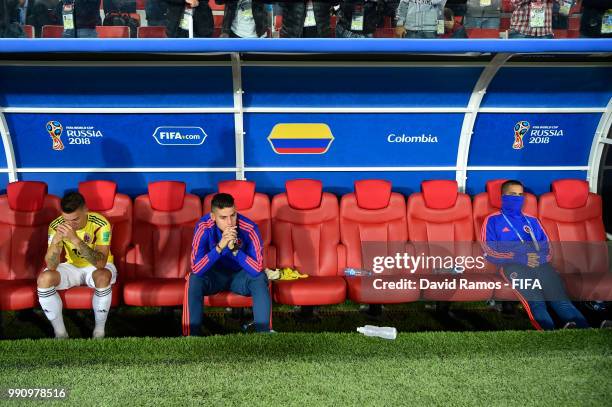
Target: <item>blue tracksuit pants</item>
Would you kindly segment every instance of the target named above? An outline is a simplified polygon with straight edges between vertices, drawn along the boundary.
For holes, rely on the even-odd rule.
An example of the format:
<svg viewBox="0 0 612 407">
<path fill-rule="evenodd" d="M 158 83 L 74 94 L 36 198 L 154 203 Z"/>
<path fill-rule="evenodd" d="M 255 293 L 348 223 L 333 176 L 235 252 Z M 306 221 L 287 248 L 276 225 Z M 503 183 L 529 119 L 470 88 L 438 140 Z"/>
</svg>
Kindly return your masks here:
<svg viewBox="0 0 612 407">
<path fill-rule="evenodd" d="M 253 312 L 256 332 L 268 332 L 271 328 L 271 301 L 267 276 L 262 272 L 255 278 L 244 270 L 233 272 L 213 267 L 202 276 L 190 273 L 187 277 L 183 307 L 183 336 L 199 336 L 201 332 L 201 327 L 204 307 L 203 303 L 204 296 L 215 294 L 222 291 L 228 291 L 245 296 L 251 296 L 253 300 Z"/>
<path fill-rule="evenodd" d="M 559 275 L 549 262 L 536 268 L 532 268 L 518 264 L 512 264 L 504 265 L 502 271 L 505 277 L 509 282 L 513 279 L 533 279 L 538 279 L 542 288 L 540 289 L 530 287 L 518 288 L 516 290 L 520 300 L 528 314 L 531 321 L 535 328 L 539 330 L 551 330 L 555 328 L 554 322 L 548 311 L 547 304 L 551 308 L 562 322 L 564 324 L 568 322 L 575 322 L 578 328 L 588 328 L 589 326 L 585 318 L 567 297 L 563 283 Z"/>
</svg>

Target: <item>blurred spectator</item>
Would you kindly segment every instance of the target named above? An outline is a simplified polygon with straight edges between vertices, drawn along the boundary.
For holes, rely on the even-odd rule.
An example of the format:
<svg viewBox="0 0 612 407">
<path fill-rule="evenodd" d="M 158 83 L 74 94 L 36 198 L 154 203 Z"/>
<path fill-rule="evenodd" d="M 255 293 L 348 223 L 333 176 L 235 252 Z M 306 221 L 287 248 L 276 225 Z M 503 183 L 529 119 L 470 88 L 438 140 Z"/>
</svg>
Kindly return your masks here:
<svg viewBox="0 0 612 407">
<path fill-rule="evenodd" d="M 444 8 L 444 19 L 445 33 L 440 36 L 440 38 L 468 38 L 466 31 L 463 25 L 460 24 L 455 21 L 455 17 L 453 11 L 449 8 Z"/>
<path fill-rule="evenodd" d="M 565 0 L 554 1 L 552 7 L 552 21 L 551 25 L 553 30 L 558 29 L 568 29 L 568 16 L 569 10 L 573 4 L 573 1 L 571 0 L 567 2 L 567 6 L 563 11 L 561 7 L 565 2 Z"/>
<path fill-rule="evenodd" d="M 33 1 L 27 0 L 18 0 L 17 3 L 17 22 L 21 25 L 26 25 L 27 15 L 31 9 L 32 4 L 33 6 Z"/>
<path fill-rule="evenodd" d="M 147 0 L 145 6 L 145 10 L 147 21 L 147 26 L 167 26 L 167 16 L 168 6 L 166 2 L 162 0 Z"/>
<path fill-rule="evenodd" d="M 401 0 L 397 10 L 397 19 L 396 36 L 410 38 L 437 38 L 437 33 L 443 34 L 443 27 L 440 26 L 443 21 L 443 9 L 445 0 Z"/>
<path fill-rule="evenodd" d="M 104 14 L 113 13 L 137 13 L 136 7 L 137 9 L 136 0 L 102 0 Z"/>
<path fill-rule="evenodd" d="M 9 38 L 20 38 L 25 37 L 25 33 L 19 24 L 19 13 L 18 6 L 19 8 L 18 0 L 0 0 L 0 37 Z"/>
<path fill-rule="evenodd" d="M 383 5 L 377 8 L 378 16 L 377 27 L 382 28 L 395 28 L 396 24 L 395 20 L 396 16 L 397 10 L 400 0 L 387 0 L 383 2 Z M 385 20 L 388 16 L 391 21 L 391 27 L 385 26 Z"/>
<path fill-rule="evenodd" d="M 376 30 L 378 16 L 378 12 L 377 8 L 384 5 L 384 0 L 379 1 L 373 0 L 341 0 L 337 13 L 336 37 L 341 38 L 372 38 Z"/>
<path fill-rule="evenodd" d="M 102 24 L 99 9 L 100 4 L 99 0 L 63 0 L 58 3 L 57 10 L 57 14 L 63 23 L 64 29 L 62 37 L 66 38 L 97 38 L 97 33 L 95 27 Z"/>
<path fill-rule="evenodd" d="M 286 38 L 325 38 L 329 37 L 331 33 L 330 26 L 331 4 L 327 1 L 319 1 L 306 0 L 302 1 L 286 2 L 281 3 L 283 20 L 280 32 L 280 36 Z"/>
<path fill-rule="evenodd" d="M 189 37 L 188 26 L 188 20 L 185 13 L 186 9 L 191 8 L 193 23 L 193 37 L 211 37 L 214 30 L 214 22 L 212 13 L 207 0 L 164 0 L 167 4 L 167 19 L 166 32 L 168 38 L 184 38 Z"/>
<path fill-rule="evenodd" d="M 513 39 L 524 38 L 538 38 L 540 39 L 553 38 L 552 23 L 552 4 L 554 0 L 510 0 L 514 10 L 512 14 L 511 23 L 509 34 L 509 38 Z"/>
<path fill-rule="evenodd" d="M 612 0 L 582 0 L 582 12 L 580 28 L 580 33 L 582 37 L 605 38 L 612 38 Z"/>
<path fill-rule="evenodd" d="M 42 26 L 47 25 L 61 25 L 61 15 L 57 14 L 59 0 L 28 0 L 27 13 L 27 18 L 26 23 L 34 27 L 36 37 L 41 37 Z"/>
<path fill-rule="evenodd" d="M 255 38 L 268 36 L 270 28 L 269 16 L 263 1 L 251 0 L 231 0 L 225 1 L 217 0 L 218 5 L 225 3 L 224 15 L 220 37 L 225 38 Z"/>
<path fill-rule="evenodd" d="M 444 6 L 446 8 L 450 8 L 453 12 L 456 17 L 463 17 L 466 15 L 467 9 L 467 1 L 470 1 L 468 0 L 447 0 Z M 463 21 L 463 19 L 460 20 Z"/>
<path fill-rule="evenodd" d="M 467 0 L 467 10 L 464 19 L 464 27 L 469 28 L 499 29 L 500 25 L 501 6 L 501 0 Z"/>
</svg>

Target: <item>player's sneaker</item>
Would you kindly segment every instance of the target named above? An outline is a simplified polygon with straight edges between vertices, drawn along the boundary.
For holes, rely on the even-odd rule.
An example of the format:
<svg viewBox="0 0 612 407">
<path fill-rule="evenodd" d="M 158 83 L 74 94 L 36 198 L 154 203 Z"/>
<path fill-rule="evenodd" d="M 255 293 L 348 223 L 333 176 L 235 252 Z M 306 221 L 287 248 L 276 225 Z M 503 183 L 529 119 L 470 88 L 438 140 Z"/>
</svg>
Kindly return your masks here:
<svg viewBox="0 0 612 407">
<path fill-rule="evenodd" d="M 576 329 L 577 326 L 575 322 L 571 321 L 565 324 L 562 329 Z"/>
<path fill-rule="evenodd" d="M 612 329 L 612 321 L 610 320 L 603 320 L 601 324 L 600 325 L 600 329 Z"/>
<path fill-rule="evenodd" d="M 55 339 L 68 339 L 69 337 L 68 333 L 66 332 L 58 334 L 56 332 L 55 337 Z"/>
</svg>

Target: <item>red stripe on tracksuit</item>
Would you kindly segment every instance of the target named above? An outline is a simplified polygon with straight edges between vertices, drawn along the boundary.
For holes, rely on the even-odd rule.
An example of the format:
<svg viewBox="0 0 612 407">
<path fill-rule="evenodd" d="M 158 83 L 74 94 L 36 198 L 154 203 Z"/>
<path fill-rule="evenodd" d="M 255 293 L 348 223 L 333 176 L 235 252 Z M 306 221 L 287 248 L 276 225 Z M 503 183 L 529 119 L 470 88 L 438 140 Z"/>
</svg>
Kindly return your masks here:
<svg viewBox="0 0 612 407">
<path fill-rule="evenodd" d="M 189 292 L 189 281 L 190 273 L 187 273 L 184 291 L 183 307 L 182 326 L 183 336 L 190 336 L 190 322 L 188 294 Z"/>
<path fill-rule="evenodd" d="M 527 301 L 521 293 L 518 290 L 514 289 L 513 290 L 519 299 L 527 313 L 531 323 L 536 330 L 543 331 L 543 330 L 532 314 L 531 309 Z M 504 273 L 502 268 L 500 268 L 500 273 L 505 282 L 511 285 L 511 282 L 509 281 Z"/>
<path fill-rule="evenodd" d="M 262 252 L 263 252 L 260 238 L 256 232 L 254 226 L 244 221 L 239 220 L 239 227 L 243 230 L 247 232 L 251 241 L 252 242 L 255 254 L 255 259 L 247 255 L 246 254 L 245 261 L 255 272 L 261 272 L 263 269 L 263 259 Z"/>
<path fill-rule="evenodd" d="M 511 259 L 514 257 L 514 254 L 510 252 L 498 252 L 492 249 L 487 243 L 487 231 L 486 231 L 489 219 L 494 216 L 502 214 L 498 211 L 487 216 L 483 222 L 481 229 L 481 239 L 482 245 L 486 253 L 496 258 Z"/>
</svg>

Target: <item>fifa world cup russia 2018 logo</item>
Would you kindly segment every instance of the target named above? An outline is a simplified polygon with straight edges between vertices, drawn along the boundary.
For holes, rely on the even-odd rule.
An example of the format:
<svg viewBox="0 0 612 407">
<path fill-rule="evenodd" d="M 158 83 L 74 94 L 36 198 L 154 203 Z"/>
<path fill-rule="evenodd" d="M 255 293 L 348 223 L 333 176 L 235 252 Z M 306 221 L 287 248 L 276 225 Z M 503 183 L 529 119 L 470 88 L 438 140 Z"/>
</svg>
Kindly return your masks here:
<svg viewBox="0 0 612 407">
<path fill-rule="evenodd" d="M 528 131 L 530 127 L 530 123 L 526 121 L 520 121 L 515 124 L 514 129 L 514 138 L 513 149 L 519 150 L 524 148 L 524 144 L 523 139 L 524 136 Z"/>
<path fill-rule="evenodd" d="M 56 121 L 49 121 L 46 125 L 46 129 L 51 137 L 53 141 L 53 147 L 52 145 L 53 150 L 60 151 L 64 149 L 64 145 L 60 138 L 63 131 L 63 127 L 60 122 Z"/>
</svg>

